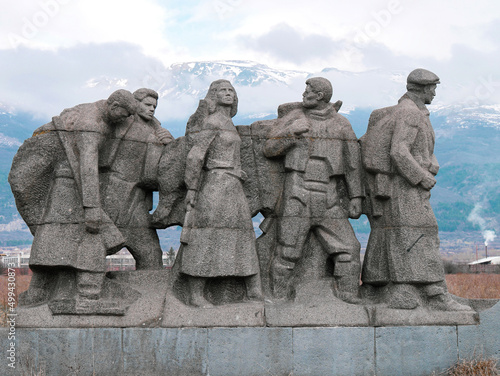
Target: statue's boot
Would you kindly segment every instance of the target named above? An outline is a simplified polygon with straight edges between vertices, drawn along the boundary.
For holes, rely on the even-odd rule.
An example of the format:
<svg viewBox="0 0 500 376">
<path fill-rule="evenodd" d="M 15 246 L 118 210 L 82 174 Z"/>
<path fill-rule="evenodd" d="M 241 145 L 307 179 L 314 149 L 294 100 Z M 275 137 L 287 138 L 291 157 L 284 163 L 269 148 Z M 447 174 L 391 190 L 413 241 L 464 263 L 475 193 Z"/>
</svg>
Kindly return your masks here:
<svg viewBox="0 0 500 376">
<path fill-rule="evenodd" d="M 446 285 L 442 282 L 428 285 L 424 287 L 424 291 L 426 294 L 428 299 L 428 303 L 430 307 L 437 310 L 450 311 L 472 311 L 473 309 L 466 305 L 459 303 L 452 298 L 451 294 L 449 294 L 447 290 Z"/>
<path fill-rule="evenodd" d="M 360 264 L 353 261 L 351 255 L 346 253 L 344 254 L 340 254 L 335 257 L 335 264 L 334 275 L 337 287 L 336 296 L 340 299 L 348 303 L 354 304 L 358 304 L 362 303 L 362 299 L 358 297 L 359 291 L 359 286 L 360 282 L 359 278 L 360 274 Z"/>
<path fill-rule="evenodd" d="M 289 283 L 292 276 L 295 263 L 281 259 L 275 259 L 272 266 L 271 273 L 271 279 L 273 296 L 279 299 L 283 299 L 287 298 L 288 290 Z"/>
<path fill-rule="evenodd" d="M 192 306 L 200 308 L 209 308 L 214 306 L 204 297 L 204 291 L 206 283 L 207 278 L 193 277 L 189 275 L 189 280 L 190 298 L 189 302 Z"/>
<path fill-rule="evenodd" d="M 417 308 L 420 304 L 417 293 L 413 287 L 413 286 L 406 284 L 393 284 L 388 291 L 390 295 L 388 305 L 389 308 L 398 309 L 404 309 L 408 310 Z"/>
<path fill-rule="evenodd" d="M 33 273 L 28 290 L 20 294 L 18 302 L 20 306 L 27 307 L 32 307 L 40 305 L 45 303 L 49 300 L 53 293 L 53 286 L 57 273 L 51 272 L 44 270 L 32 270 Z"/>
<path fill-rule="evenodd" d="M 263 300 L 262 287 L 261 280 L 259 272 L 258 274 L 253 275 L 245 278 L 246 290 L 246 294 L 248 299 L 251 300 Z"/>
<path fill-rule="evenodd" d="M 93 300 L 98 300 L 101 296 L 102 289 L 104 283 L 105 273 L 101 272 L 91 272 L 77 271 L 77 289 L 78 297 L 82 299 Z"/>
</svg>

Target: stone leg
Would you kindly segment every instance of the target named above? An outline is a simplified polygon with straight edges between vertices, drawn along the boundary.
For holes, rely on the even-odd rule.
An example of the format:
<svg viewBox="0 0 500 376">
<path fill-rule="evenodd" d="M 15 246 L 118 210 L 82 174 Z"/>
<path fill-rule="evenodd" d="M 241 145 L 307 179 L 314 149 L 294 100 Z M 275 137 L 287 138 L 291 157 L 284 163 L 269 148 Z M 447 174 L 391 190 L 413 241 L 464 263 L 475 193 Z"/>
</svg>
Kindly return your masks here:
<svg viewBox="0 0 500 376">
<path fill-rule="evenodd" d="M 191 305 L 196 307 L 203 308 L 208 308 L 213 306 L 204 296 L 204 292 L 206 283 L 208 278 L 188 276 L 188 281 L 190 293 L 190 297 L 189 301 Z"/>
<path fill-rule="evenodd" d="M 79 297 L 82 298 L 92 300 L 96 300 L 100 298 L 105 276 L 105 272 L 93 272 L 77 271 L 77 292 Z"/>
<path fill-rule="evenodd" d="M 245 277 L 246 290 L 247 298 L 250 300 L 262 300 L 263 298 L 262 289 L 262 285 L 260 275 L 260 273 L 251 276 Z"/>
<path fill-rule="evenodd" d="M 148 228 L 126 228 L 122 229 L 122 232 L 126 237 L 126 246 L 127 248 L 134 258 L 136 262 L 136 270 L 156 270 L 163 269 L 162 252 L 156 230 Z"/>
<path fill-rule="evenodd" d="M 342 253 L 334 256 L 334 275 L 337 286 L 337 297 L 349 303 L 357 304 L 361 303 L 361 299 L 358 296 L 360 276 L 360 268 L 361 270 L 359 259 L 357 260 L 351 255 L 347 253 Z"/>
<path fill-rule="evenodd" d="M 427 298 L 430 307 L 438 310 L 451 311 L 470 311 L 473 309 L 470 307 L 456 302 L 448 292 L 447 287 L 444 281 L 425 285 L 422 289 Z"/>
<path fill-rule="evenodd" d="M 48 269 L 31 268 L 33 273 L 28 290 L 20 294 L 19 299 L 19 305 L 24 306 L 37 306 L 46 303 L 50 298 L 54 290 L 53 286 L 56 281 L 57 272 L 52 271 Z"/>
<path fill-rule="evenodd" d="M 278 256 L 276 256 L 272 263 L 271 274 L 271 286 L 273 295 L 277 298 L 286 298 L 288 290 L 288 284 L 292 276 L 293 272 L 296 262 L 288 261 Z M 278 245 L 278 252 L 284 246 Z"/>
<path fill-rule="evenodd" d="M 337 286 L 337 297 L 349 303 L 358 304 L 362 302 L 358 296 L 361 267 L 359 252 L 360 254 L 360 244 L 355 235 L 351 225 L 347 219 L 341 219 L 329 218 L 321 221 L 320 225 L 315 228 L 315 235 L 328 254 L 332 255 L 334 263 L 334 275 Z"/>
<path fill-rule="evenodd" d="M 413 309 L 420 305 L 419 296 L 418 292 L 414 286 L 410 284 L 402 283 L 394 283 L 389 289 L 389 293 L 390 295 L 388 304 L 389 308 L 398 309 Z"/>
<path fill-rule="evenodd" d="M 271 287 L 274 296 L 278 298 L 286 298 L 288 290 L 288 285 L 292 276 L 295 265 L 302 256 L 304 244 L 310 228 L 310 219 L 307 217 L 283 217 L 279 219 L 278 228 L 278 242 L 274 258 L 271 269 Z"/>
</svg>

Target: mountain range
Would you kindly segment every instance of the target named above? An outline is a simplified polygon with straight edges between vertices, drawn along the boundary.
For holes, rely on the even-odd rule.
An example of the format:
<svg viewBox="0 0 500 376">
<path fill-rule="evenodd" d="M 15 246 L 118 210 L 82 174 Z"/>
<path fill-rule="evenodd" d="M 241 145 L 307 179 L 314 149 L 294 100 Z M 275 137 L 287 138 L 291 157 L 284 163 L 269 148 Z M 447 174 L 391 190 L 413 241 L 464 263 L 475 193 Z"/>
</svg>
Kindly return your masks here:
<svg viewBox="0 0 500 376">
<path fill-rule="evenodd" d="M 432 204 L 442 231 L 479 231 L 488 234 L 499 232 L 500 216 L 500 160 L 498 148 L 500 144 L 500 105 L 486 105 L 437 102 L 429 107 L 436 136 L 435 152 L 441 165 L 436 187 L 432 191 Z M 157 113 L 158 118 L 176 137 L 183 134 L 187 118 L 195 110 L 198 99 L 203 98 L 211 81 L 221 78 L 229 79 L 234 85 L 240 97 L 240 112 L 234 119 L 235 124 L 247 125 L 257 120 L 275 118 L 277 106 L 283 102 L 300 101 L 305 79 L 314 75 L 308 72 L 274 69 L 258 63 L 245 61 L 216 61 L 212 62 L 189 62 L 176 64 L 149 72 L 143 82 L 160 93 L 161 102 L 168 105 L 172 114 L 177 109 L 176 117 L 170 117 L 168 111 Z M 331 79 L 344 104 L 340 112 L 349 119 L 358 138 L 365 133 L 371 110 L 393 104 L 404 92 L 405 72 L 386 72 L 379 70 L 357 73 L 340 71 L 334 68 L 327 68 L 316 74 Z M 20 112 L 2 105 L 0 97 L 0 246 L 31 243 L 31 236 L 17 213 L 7 178 L 13 156 L 20 145 L 38 127 L 51 119 L 35 119 L 32 113 Z M 88 80 L 87 87 L 107 86 L 111 89 L 125 88 L 133 91 L 132 80 L 100 77 Z M 168 235 L 162 246 L 174 245 L 178 240 L 178 229 L 167 229 Z M 353 221 L 354 228 L 360 232 L 369 232 L 369 225 L 365 221 Z M 359 88 L 365 86 L 368 81 L 376 86 L 360 93 Z M 185 108 L 181 106 L 186 103 L 190 104 Z"/>
</svg>

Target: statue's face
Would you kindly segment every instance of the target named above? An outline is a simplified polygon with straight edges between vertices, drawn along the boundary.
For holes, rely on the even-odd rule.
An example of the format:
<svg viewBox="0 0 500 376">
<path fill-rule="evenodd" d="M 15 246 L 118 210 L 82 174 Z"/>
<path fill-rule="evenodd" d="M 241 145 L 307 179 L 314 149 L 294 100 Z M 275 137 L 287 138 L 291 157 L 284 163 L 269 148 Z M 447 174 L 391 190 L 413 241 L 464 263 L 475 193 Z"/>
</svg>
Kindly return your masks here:
<svg viewBox="0 0 500 376">
<path fill-rule="evenodd" d="M 115 102 L 109 108 L 109 120 L 113 123 L 118 123 L 122 122 L 131 115 L 127 109 L 119 106 L 119 104 Z"/>
<path fill-rule="evenodd" d="M 424 88 L 423 95 L 423 99 L 425 104 L 431 104 L 432 100 L 433 100 L 436 94 L 436 90 L 435 92 L 437 85 L 435 84 L 431 85 L 426 85 Z"/>
<path fill-rule="evenodd" d="M 235 99 L 235 92 L 233 87 L 228 83 L 222 83 L 217 90 L 216 96 L 217 98 L 217 104 L 227 106 L 229 106 L 233 104 Z"/>
<path fill-rule="evenodd" d="M 320 101 L 320 99 L 318 93 L 314 92 L 310 85 L 306 85 L 306 88 L 303 94 L 303 106 L 306 108 L 313 108 L 317 107 Z"/>
<path fill-rule="evenodd" d="M 152 120 L 153 117 L 155 113 L 155 110 L 157 106 L 157 101 L 155 98 L 151 97 L 145 97 L 138 105 L 137 112 L 140 117 L 147 121 Z"/>
</svg>

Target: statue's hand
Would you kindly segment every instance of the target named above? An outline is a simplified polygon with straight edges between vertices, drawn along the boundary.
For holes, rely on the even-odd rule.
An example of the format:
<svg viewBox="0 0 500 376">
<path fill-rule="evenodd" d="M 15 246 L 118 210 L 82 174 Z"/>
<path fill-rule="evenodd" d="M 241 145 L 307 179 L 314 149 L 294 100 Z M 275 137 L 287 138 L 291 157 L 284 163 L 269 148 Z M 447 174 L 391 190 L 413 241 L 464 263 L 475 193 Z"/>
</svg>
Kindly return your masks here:
<svg viewBox="0 0 500 376">
<path fill-rule="evenodd" d="M 289 129 L 292 134 L 298 136 L 309 131 L 309 125 L 306 119 L 300 119 L 295 121 L 291 124 L 291 125 Z"/>
<path fill-rule="evenodd" d="M 166 130 L 162 128 L 160 128 L 156 130 L 156 135 L 164 145 L 174 140 L 173 136 Z"/>
<path fill-rule="evenodd" d="M 97 234 L 99 231 L 99 229 L 101 221 L 100 208 L 90 207 L 85 207 L 84 210 L 85 230 L 89 233 L 93 234 Z"/>
<path fill-rule="evenodd" d="M 362 212 L 362 198 L 358 197 L 350 200 L 349 211 L 349 217 L 354 219 L 358 219 L 361 216 Z"/>
<path fill-rule="evenodd" d="M 434 186 L 436 183 L 436 179 L 430 174 L 429 174 L 425 176 L 424 177 L 420 183 L 420 184 L 423 188 L 427 190 L 431 190 Z"/>
<path fill-rule="evenodd" d="M 194 207 L 195 203 L 196 194 L 196 190 L 189 189 L 191 190 L 188 190 L 185 201 L 186 206 L 189 210 L 189 207 Z"/>
</svg>

